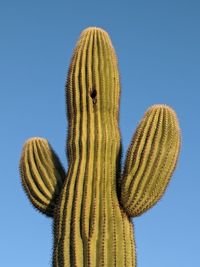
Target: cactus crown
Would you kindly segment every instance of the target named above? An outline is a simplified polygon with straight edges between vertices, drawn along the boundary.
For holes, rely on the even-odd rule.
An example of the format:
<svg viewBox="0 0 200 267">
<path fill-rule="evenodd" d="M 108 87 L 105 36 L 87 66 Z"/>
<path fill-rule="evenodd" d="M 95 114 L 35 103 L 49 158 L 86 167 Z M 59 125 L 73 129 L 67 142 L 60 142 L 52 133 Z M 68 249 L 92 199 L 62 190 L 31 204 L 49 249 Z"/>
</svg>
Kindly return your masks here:
<svg viewBox="0 0 200 267">
<path fill-rule="evenodd" d="M 75 117 L 75 114 L 80 113 L 80 116 L 88 116 L 92 112 L 99 112 L 108 113 L 114 116 L 118 117 L 120 87 L 119 84 L 119 76 L 116 55 L 110 39 L 107 33 L 101 29 L 92 27 L 83 31 L 74 51 L 69 70 L 66 88 L 66 95 L 68 111 L 68 119 L 72 121 Z"/>
</svg>

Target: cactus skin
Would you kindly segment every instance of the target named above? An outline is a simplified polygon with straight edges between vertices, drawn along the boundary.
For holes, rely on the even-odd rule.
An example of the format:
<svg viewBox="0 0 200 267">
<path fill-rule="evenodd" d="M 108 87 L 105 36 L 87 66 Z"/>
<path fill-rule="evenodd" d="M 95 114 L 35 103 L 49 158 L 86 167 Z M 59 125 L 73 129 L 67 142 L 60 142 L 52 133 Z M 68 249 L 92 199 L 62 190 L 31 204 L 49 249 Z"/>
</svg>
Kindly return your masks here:
<svg viewBox="0 0 200 267">
<path fill-rule="evenodd" d="M 99 28 L 92 27 L 83 31 L 74 51 L 68 75 L 66 86 L 66 92 L 68 123 L 67 154 L 69 166 L 66 174 L 58 158 L 46 140 L 41 138 L 32 138 L 25 143 L 20 163 L 22 183 L 31 203 L 42 212 L 54 218 L 54 242 L 53 267 L 136 267 L 136 258 L 134 232 L 131 217 L 139 216 L 153 206 L 163 195 L 175 167 L 180 149 L 180 132 L 177 118 L 175 112 L 169 107 L 165 105 L 157 105 L 150 107 L 139 125 L 128 149 L 124 170 L 121 175 L 121 140 L 119 126 L 119 114 L 120 86 L 117 59 L 110 39 L 107 33 Z"/>
</svg>

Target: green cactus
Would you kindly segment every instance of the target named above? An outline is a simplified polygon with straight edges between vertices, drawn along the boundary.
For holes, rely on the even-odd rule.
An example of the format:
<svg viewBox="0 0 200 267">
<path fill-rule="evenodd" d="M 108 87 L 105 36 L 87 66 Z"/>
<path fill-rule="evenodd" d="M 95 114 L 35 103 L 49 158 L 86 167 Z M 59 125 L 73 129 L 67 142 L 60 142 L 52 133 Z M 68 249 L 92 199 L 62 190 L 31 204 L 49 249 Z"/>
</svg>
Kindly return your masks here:
<svg viewBox="0 0 200 267">
<path fill-rule="evenodd" d="M 177 118 L 175 112 L 169 107 L 165 105 L 156 105 L 149 108 L 136 130 L 128 150 L 123 172 L 121 172 L 121 142 L 119 126 L 119 115 L 120 83 L 116 55 L 110 39 L 107 33 L 99 28 L 92 27 L 83 31 L 74 51 L 68 75 L 66 86 L 66 92 L 68 123 L 67 154 L 69 166 L 66 174 L 58 158 L 46 139 L 36 137 L 28 140 L 24 146 L 20 163 L 21 178 L 24 189 L 33 205 L 40 211 L 54 219 L 54 244 L 53 267 L 115 267 L 136 267 L 136 256 L 133 225 L 131 218 L 142 214 L 154 205 L 162 196 L 167 186 L 176 164 L 180 147 L 180 132 Z"/>
</svg>

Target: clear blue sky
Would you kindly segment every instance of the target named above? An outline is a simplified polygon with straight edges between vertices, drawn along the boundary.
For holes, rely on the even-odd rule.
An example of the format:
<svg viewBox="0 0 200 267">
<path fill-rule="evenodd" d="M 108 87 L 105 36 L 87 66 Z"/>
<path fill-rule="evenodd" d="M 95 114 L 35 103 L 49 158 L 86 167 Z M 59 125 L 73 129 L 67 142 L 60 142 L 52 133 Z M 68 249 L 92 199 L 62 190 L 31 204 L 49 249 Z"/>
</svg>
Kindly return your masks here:
<svg viewBox="0 0 200 267">
<path fill-rule="evenodd" d="M 38 213 L 29 203 L 20 184 L 18 166 L 22 146 L 27 137 L 38 136 L 47 138 L 60 157 L 66 168 L 65 145 L 67 124 L 65 110 L 64 88 L 67 70 L 73 49 L 81 31 L 87 26 L 100 26 L 109 32 L 118 55 L 122 86 L 120 124 L 125 154 L 135 128 L 148 106 L 157 103 L 164 103 L 173 107 L 178 115 L 182 132 L 182 150 L 178 165 L 164 198 L 150 211 L 134 220 L 136 235 L 138 267 L 200 267 L 199 249 L 200 244 L 200 133 L 200 0 L 161 0 L 121 1 L 115 0 L 87 1 L 61 1 L 44 0 L 26 1 L 21 0 L 15 1 L 1 1 L 0 8 L 0 113 L 1 122 L 0 139 L 1 192 L 0 197 L 1 206 L 0 233 L 0 267 L 44 267 L 51 266 L 51 257 L 53 241 L 51 220 Z"/>
</svg>

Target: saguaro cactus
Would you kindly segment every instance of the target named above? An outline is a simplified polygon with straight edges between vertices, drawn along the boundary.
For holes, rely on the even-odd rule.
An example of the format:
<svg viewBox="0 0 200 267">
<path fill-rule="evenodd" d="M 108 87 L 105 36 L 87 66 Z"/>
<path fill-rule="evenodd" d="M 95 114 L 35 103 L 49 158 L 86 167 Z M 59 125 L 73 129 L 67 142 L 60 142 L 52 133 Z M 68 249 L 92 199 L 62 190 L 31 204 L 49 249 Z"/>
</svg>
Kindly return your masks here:
<svg viewBox="0 0 200 267">
<path fill-rule="evenodd" d="M 66 86 L 66 92 L 68 123 L 67 154 L 69 165 L 66 174 L 58 158 L 46 139 L 36 137 L 28 140 L 24 146 L 20 163 L 22 183 L 31 202 L 38 210 L 54 219 L 54 244 L 53 267 L 115 267 L 136 267 L 136 257 L 133 225 L 130 217 L 139 216 L 153 206 L 162 196 L 166 188 L 176 164 L 180 146 L 180 133 L 176 114 L 171 108 L 165 105 L 154 105 L 147 110 L 133 137 L 127 153 L 123 171 L 121 171 L 121 143 L 119 125 L 119 109 L 120 87 L 117 59 L 110 39 L 107 33 L 102 29 L 93 27 L 83 31 L 75 49 L 69 70 Z"/>
</svg>

